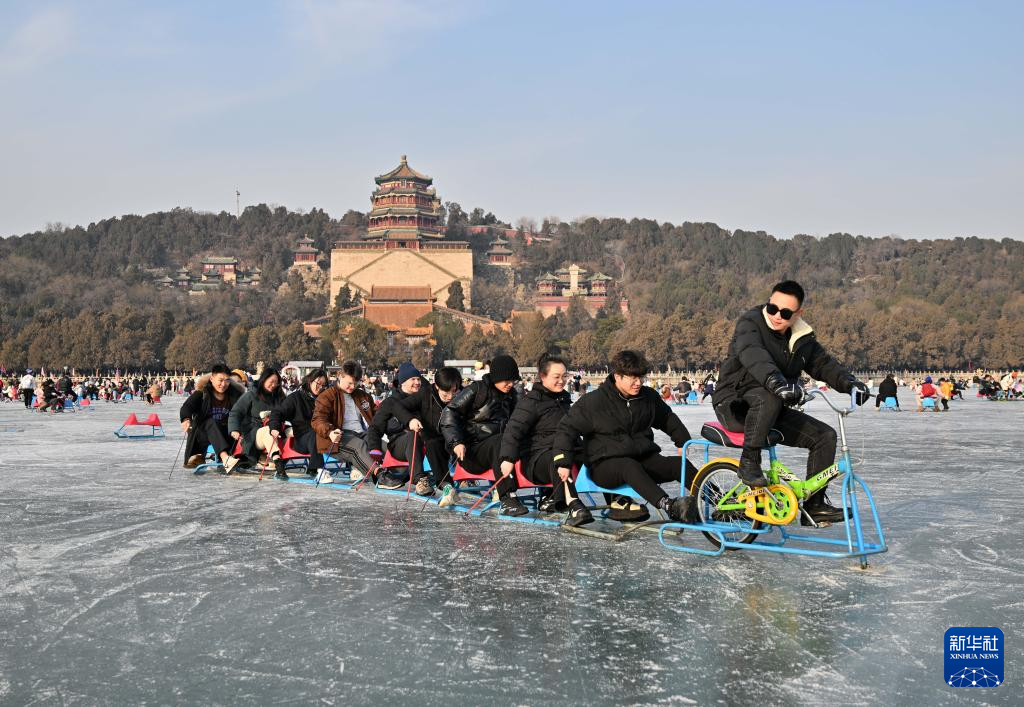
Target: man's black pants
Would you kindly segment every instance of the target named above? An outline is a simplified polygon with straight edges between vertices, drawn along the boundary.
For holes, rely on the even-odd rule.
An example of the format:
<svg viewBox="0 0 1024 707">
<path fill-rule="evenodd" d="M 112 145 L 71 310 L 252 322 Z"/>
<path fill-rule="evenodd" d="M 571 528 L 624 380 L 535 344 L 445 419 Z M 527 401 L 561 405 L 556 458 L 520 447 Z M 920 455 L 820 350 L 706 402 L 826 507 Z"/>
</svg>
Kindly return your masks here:
<svg viewBox="0 0 1024 707">
<path fill-rule="evenodd" d="M 780 444 L 808 449 L 807 479 L 834 464 L 837 446 L 837 434 L 831 426 L 804 413 L 784 406 L 780 398 L 764 388 L 755 388 L 744 394 L 742 398 L 716 405 L 715 412 L 722 425 L 732 432 L 744 432 L 744 453 L 755 452 L 759 455 L 761 449 L 765 447 L 769 431 L 774 428 L 784 435 Z"/>
</svg>

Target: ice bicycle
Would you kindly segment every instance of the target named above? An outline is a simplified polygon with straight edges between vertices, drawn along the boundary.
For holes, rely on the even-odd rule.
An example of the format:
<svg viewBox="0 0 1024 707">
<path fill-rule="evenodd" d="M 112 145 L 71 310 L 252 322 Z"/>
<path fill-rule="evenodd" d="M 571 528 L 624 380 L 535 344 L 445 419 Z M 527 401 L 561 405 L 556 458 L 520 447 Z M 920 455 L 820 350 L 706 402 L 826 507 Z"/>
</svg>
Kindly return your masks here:
<svg viewBox="0 0 1024 707">
<path fill-rule="evenodd" d="M 837 408 L 822 391 L 808 391 L 807 400 L 820 398 L 838 415 L 841 452 L 839 461 L 806 480 L 801 480 L 778 459 L 775 445 L 780 439 L 777 433 L 768 437 L 770 466 L 765 473 L 769 486 L 761 489 L 748 488 L 738 476 L 739 460 L 727 457 L 710 459 L 710 448 L 720 446 L 743 448 L 743 433 L 730 433 L 716 423 L 706 423 L 702 430 L 703 439 L 689 440 L 683 448 L 684 459 L 689 447 L 703 447 L 704 462 L 687 492 L 696 497 L 700 522 L 687 523 L 677 522 L 662 524 L 659 533 L 661 544 L 671 550 L 719 557 L 727 550 L 750 550 L 838 559 L 859 557 L 861 569 L 867 569 L 867 556 L 887 552 L 887 547 L 874 500 L 866 484 L 854 471 L 845 428 L 845 418 L 856 409 L 855 392 L 850 394 L 850 408 Z M 845 539 L 802 534 L 786 529 L 805 514 L 798 503 L 823 487 L 832 479 L 841 476 L 841 507 L 846 510 Z M 685 529 L 701 531 L 711 544 L 714 550 L 685 546 L 670 537 Z M 874 540 L 866 539 L 860 500 L 861 493 L 867 505 L 876 536 Z M 771 537 L 778 529 L 778 539 Z"/>
</svg>

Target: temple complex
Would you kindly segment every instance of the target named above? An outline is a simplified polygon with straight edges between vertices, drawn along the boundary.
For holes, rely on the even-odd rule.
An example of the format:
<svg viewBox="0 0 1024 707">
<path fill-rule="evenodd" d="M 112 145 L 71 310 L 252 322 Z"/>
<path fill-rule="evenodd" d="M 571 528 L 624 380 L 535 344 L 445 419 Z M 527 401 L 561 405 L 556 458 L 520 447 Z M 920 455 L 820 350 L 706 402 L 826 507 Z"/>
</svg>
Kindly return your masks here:
<svg viewBox="0 0 1024 707">
<path fill-rule="evenodd" d="M 535 311 L 539 312 L 546 317 L 553 315 L 559 311 L 567 309 L 573 297 L 579 298 L 592 317 L 607 303 L 608 287 L 613 279 L 605 274 L 598 272 L 588 278 L 587 271 L 573 263 L 567 268 L 561 268 L 552 273 L 545 273 L 536 280 L 537 289 L 534 298 Z M 624 314 L 628 312 L 628 304 L 623 299 L 620 305 Z"/>
<path fill-rule="evenodd" d="M 449 287 L 458 280 L 462 285 L 465 306 L 469 308 L 473 265 L 472 253 L 468 242 L 444 240 L 441 203 L 432 185 L 432 178 L 411 168 L 404 154 L 398 167 L 375 178 L 377 187 L 372 194 L 372 209 L 368 217 L 368 230 L 361 241 L 341 241 L 334 244 L 331 254 L 329 301 L 333 301 L 339 291 L 347 285 L 353 293 L 360 293 L 365 300 L 369 297 L 374 287 L 428 287 L 432 299 L 446 302 Z"/>
</svg>

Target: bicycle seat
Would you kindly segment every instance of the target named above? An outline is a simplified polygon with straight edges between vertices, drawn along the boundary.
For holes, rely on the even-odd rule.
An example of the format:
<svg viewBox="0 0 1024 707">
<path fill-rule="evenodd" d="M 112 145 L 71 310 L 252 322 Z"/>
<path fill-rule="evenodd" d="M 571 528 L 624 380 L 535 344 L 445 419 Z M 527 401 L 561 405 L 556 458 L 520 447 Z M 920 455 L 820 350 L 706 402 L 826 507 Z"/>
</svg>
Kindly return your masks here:
<svg viewBox="0 0 1024 707">
<path fill-rule="evenodd" d="M 718 422 L 709 421 L 704 423 L 701 430 L 702 437 L 710 441 L 723 446 L 734 448 L 742 448 L 744 444 L 744 432 L 733 432 L 726 429 Z M 781 443 L 784 439 L 784 435 L 776 429 L 771 429 L 763 446 L 768 447 Z"/>
</svg>

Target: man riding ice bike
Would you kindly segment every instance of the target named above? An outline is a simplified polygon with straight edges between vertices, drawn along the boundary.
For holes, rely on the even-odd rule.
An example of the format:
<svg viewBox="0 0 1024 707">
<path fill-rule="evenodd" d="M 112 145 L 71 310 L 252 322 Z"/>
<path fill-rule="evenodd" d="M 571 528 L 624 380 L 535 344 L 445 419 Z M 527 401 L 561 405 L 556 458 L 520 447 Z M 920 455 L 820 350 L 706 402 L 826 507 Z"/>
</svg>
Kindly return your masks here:
<svg viewBox="0 0 1024 707">
<path fill-rule="evenodd" d="M 782 434 L 781 444 L 809 449 L 807 479 L 834 463 L 838 437 L 831 426 L 795 409 L 806 397 L 798 379 L 803 372 L 844 394 L 858 390 L 857 402 L 862 405 L 870 396 L 867 387 L 824 350 L 810 326 L 802 319 L 804 290 L 798 283 L 788 280 L 774 285 L 768 303 L 754 308 L 739 317 L 712 400 L 719 422 L 730 431 L 744 433 L 744 443 L 738 473 L 743 482 L 754 488 L 768 485 L 761 467 L 761 453 L 773 428 Z M 823 488 L 804 501 L 804 511 L 815 524 L 840 522 L 845 519 L 844 511 L 829 504 Z"/>
</svg>

